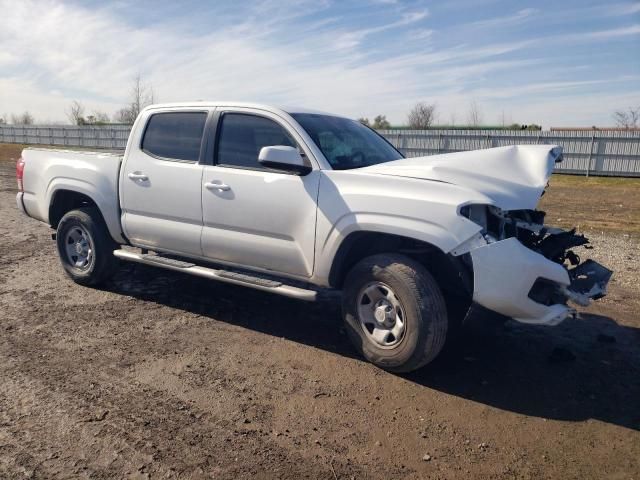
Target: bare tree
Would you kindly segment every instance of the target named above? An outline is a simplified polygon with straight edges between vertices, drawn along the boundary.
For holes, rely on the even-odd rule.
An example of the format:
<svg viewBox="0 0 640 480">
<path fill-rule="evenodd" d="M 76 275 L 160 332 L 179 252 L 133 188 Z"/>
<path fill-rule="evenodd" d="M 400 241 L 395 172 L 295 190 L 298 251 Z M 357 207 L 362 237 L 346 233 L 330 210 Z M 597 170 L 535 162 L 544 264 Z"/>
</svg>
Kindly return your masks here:
<svg viewBox="0 0 640 480">
<path fill-rule="evenodd" d="M 84 116 L 84 112 L 85 110 L 83 105 L 79 101 L 74 100 L 69 107 L 66 112 L 68 118 L 71 124 L 76 125 L 82 125 L 86 123 Z"/>
<path fill-rule="evenodd" d="M 129 105 L 117 111 L 115 117 L 118 122 L 133 124 L 139 113 L 146 107 L 154 103 L 154 93 L 152 85 L 144 83 L 140 75 L 136 75 L 131 89 Z"/>
<path fill-rule="evenodd" d="M 374 121 L 370 128 L 377 129 L 386 129 L 390 128 L 390 124 L 387 120 L 385 115 L 379 115 L 374 118 Z"/>
<path fill-rule="evenodd" d="M 429 104 L 425 102 L 418 102 L 408 114 L 408 124 L 413 129 L 426 129 L 435 123 L 436 110 L 436 104 Z"/>
<path fill-rule="evenodd" d="M 90 119 L 89 123 L 98 124 L 106 124 L 110 123 L 110 119 L 108 114 L 107 113 L 96 110 L 95 110 L 92 115 L 88 116 L 87 119 L 88 120 Z"/>
<path fill-rule="evenodd" d="M 124 107 L 115 112 L 113 116 L 114 121 L 118 123 L 129 123 L 130 114 L 129 109 L 128 107 Z"/>
<path fill-rule="evenodd" d="M 14 114 L 11 115 L 11 123 L 15 125 L 30 125 L 34 124 L 34 117 L 27 111 L 26 111 L 21 114 L 18 115 Z"/>
<path fill-rule="evenodd" d="M 364 117 L 360 117 L 362 118 L 358 118 L 358 122 L 362 123 L 363 125 L 370 126 L 370 122 L 368 118 Z"/>
<path fill-rule="evenodd" d="M 635 108 L 629 107 L 626 111 L 622 110 L 614 112 L 613 117 L 615 121 L 617 126 L 623 128 L 636 128 L 640 127 L 640 107 Z"/>
<path fill-rule="evenodd" d="M 468 124 L 475 127 L 480 126 L 482 122 L 482 113 L 480 108 L 476 101 L 472 100 L 469 108 L 468 119 Z"/>
</svg>

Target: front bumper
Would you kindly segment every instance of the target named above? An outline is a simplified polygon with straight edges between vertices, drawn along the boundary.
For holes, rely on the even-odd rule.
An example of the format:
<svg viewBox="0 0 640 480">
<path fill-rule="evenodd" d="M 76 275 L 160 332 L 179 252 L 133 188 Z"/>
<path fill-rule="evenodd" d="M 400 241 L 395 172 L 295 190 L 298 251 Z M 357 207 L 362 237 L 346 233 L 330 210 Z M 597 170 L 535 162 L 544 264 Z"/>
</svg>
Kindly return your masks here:
<svg viewBox="0 0 640 480">
<path fill-rule="evenodd" d="M 569 272 L 564 266 L 552 261 L 528 248 L 515 238 L 510 238 L 476 248 L 470 251 L 473 264 L 474 280 L 473 300 L 481 306 L 524 323 L 546 325 L 556 325 L 575 312 L 565 301 L 570 300 L 581 305 L 587 305 L 591 298 L 598 298 L 604 295 L 611 272 L 595 262 L 587 261 Z M 530 294 L 537 281 L 543 281 L 554 286 L 554 290 L 563 301 L 559 303 L 547 302 L 543 303 L 530 299 Z"/>
</svg>

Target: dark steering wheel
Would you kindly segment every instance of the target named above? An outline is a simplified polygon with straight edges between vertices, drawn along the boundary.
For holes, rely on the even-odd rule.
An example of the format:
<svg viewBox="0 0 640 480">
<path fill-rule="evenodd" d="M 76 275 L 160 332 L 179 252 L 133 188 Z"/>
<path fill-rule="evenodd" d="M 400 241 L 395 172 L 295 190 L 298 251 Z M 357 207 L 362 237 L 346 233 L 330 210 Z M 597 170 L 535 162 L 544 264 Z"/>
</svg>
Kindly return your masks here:
<svg viewBox="0 0 640 480">
<path fill-rule="evenodd" d="M 356 151 L 351 154 L 349 158 L 350 162 L 351 163 L 355 165 L 361 165 L 365 163 L 365 156 L 363 152 L 361 151 Z"/>
</svg>

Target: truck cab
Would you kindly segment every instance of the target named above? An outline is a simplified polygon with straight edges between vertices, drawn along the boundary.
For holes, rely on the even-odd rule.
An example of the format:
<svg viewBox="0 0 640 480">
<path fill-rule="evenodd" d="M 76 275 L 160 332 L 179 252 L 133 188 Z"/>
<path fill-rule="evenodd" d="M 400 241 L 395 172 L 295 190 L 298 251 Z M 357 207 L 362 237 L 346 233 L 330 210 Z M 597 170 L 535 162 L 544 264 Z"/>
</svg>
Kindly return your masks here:
<svg viewBox="0 0 640 480">
<path fill-rule="evenodd" d="M 120 177 L 120 198 L 123 232 L 132 244 L 141 247 L 257 269 L 308 280 L 313 275 L 314 265 L 316 206 L 320 181 L 320 163 L 309 139 L 284 115 L 258 108 L 240 107 L 197 108 L 166 107 L 144 111 L 133 128 Z M 288 155 L 294 159 L 289 164 L 260 161 L 260 152 L 264 147 L 289 147 L 265 155 Z"/>
</svg>

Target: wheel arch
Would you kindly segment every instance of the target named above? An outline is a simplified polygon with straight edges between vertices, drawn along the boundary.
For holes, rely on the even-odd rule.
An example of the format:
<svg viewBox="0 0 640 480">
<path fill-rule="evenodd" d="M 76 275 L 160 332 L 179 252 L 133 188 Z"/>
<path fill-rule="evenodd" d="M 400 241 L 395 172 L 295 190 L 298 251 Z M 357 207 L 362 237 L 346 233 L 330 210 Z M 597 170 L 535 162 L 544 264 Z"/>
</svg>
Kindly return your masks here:
<svg viewBox="0 0 640 480">
<path fill-rule="evenodd" d="M 330 287 L 342 288 L 345 277 L 351 268 L 361 260 L 372 255 L 383 253 L 402 253 L 424 265 L 434 276 L 439 284 L 450 285 L 445 290 L 457 290 L 471 297 L 473 289 L 473 274 L 471 262 L 464 256 L 457 257 L 445 253 L 437 246 L 425 241 L 400 235 L 370 231 L 353 231 L 340 244 L 333 259 L 328 278 Z"/>
<path fill-rule="evenodd" d="M 60 221 L 65 214 L 72 210 L 83 207 L 95 207 L 104 221 L 104 216 L 96 202 L 88 195 L 77 191 L 65 189 L 58 189 L 52 193 L 51 200 L 49 204 L 48 215 L 48 220 L 51 227 L 56 229 Z"/>
<path fill-rule="evenodd" d="M 104 197 L 94 195 L 99 192 L 86 188 L 85 189 L 83 184 L 54 184 L 47 190 L 45 207 L 47 216 L 46 221 L 52 228 L 56 229 L 60 221 L 65 214 L 74 209 L 87 206 L 94 207 L 98 212 L 107 229 L 113 240 L 120 244 L 126 243 L 126 240 L 121 230 L 118 207 L 113 207 Z M 116 203 L 117 199 L 112 202 Z"/>
</svg>

